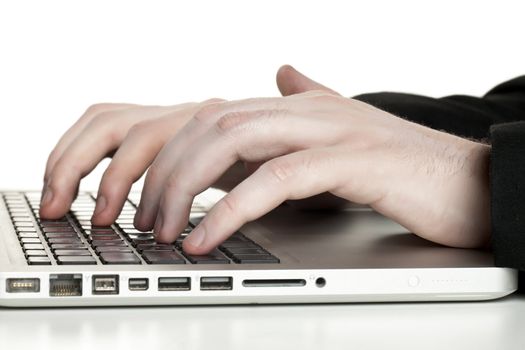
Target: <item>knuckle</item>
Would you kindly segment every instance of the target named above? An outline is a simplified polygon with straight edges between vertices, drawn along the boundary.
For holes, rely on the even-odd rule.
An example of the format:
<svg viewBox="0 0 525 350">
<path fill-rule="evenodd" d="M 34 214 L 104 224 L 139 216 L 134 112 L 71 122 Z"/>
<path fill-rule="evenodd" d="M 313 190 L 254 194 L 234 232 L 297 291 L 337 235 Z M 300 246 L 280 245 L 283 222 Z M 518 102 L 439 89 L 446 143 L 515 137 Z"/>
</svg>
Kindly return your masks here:
<svg viewBox="0 0 525 350">
<path fill-rule="evenodd" d="M 158 182 L 161 177 L 161 170 L 159 166 L 155 161 L 149 168 L 147 172 L 146 178 L 145 180 L 147 184 L 156 183 Z"/>
<path fill-rule="evenodd" d="M 298 166 L 296 162 L 289 159 L 275 159 L 265 163 L 261 166 L 261 170 L 266 172 L 275 179 L 279 182 L 284 182 L 291 178 L 296 174 L 298 170 Z"/>
<path fill-rule="evenodd" d="M 122 172 L 120 167 L 112 162 L 111 162 L 107 169 L 104 172 L 102 181 L 105 182 L 114 182 L 114 181 L 122 179 L 125 172 Z"/>
<path fill-rule="evenodd" d="M 49 179 L 49 183 L 48 185 L 54 189 L 58 189 L 64 187 L 69 181 L 69 179 L 75 178 L 79 178 L 83 176 L 83 171 L 76 162 L 66 160 L 63 156 L 57 162 L 53 170 L 53 176 Z"/>
<path fill-rule="evenodd" d="M 305 96 L 315 101 L 324 102 L 330 102 L 337 101 L 341 99 L 339 96 L 332 94 L 322 90 L 313 90 L 308 92 L 307 93 L 306 91 Z"/>
<path fill-rule="evenodd" d="M 136 123 L 132 126 L 131 127 L 128 132 L 128 136 L 138 136 L 146 134 L 148 134 L 153 130 L 150 130 L 154 127 L 155 123 L 155 122 L 151 120 L 144 120 Z"/>
<path fill-rule="evenodd" d="M 48 156 L 47 160 L 46 165 L 47 168 L 51 166 L 54 162 L 55 164 L 58 158 L 58 153 L 56 149 L 56 148 L 52 150 Z"/>
<path fill-rule="evenodd" d="M 220 107 L 221 103 L 212 103 L 203 106 L 195 113 L 193 119 L 197 121 L 197 122 L 206 123 L 215 116 Z"/>
<path fill-rule="evenodd" d="M 166 192 L 172 192 L 170 193 L 177 192 L 181 192 L 182 189 L 185 188 L 182 184 L 182 180 L 181 176 L 177 176 L 179 175 L 174 173 L 167 178 L 165 185 Z"/>
<path fill-rule="evenodd" d="M 85 112 L 81 118 L 82 119 L 92 120 L 101 114 L 114 110 L 115 108 L 123 106 L 122 104 L 112 103 L 99 103 L 91 105 L 87 108 Z"/>
<path fill-rule="evenodd" d="M 235 130 L 241 129 L 245 127 L 251 119 L 248 113 L 242 112 L 231 112 L 226 114 L 219 118 L 215 124 L 216 131 L 220 134 L 226 134 L 231 132 Z"/>
<path fill-rule="evenodd" d="M 231 195 L 226 195 L 221 201 L 221 206 L 223 210 L 227 212 L 227 217 L 234 217 L 232 216 L 238 217 L 240 213 L 238 202 L 234 196 L 230 194 Z"/>
<path fill-rule="evenodd" d="M 93 117 L 87 126 L 87 128 L 91 129 L 96 135 L 100 135 L 103 140 L 107 140 L 110 144 L 114 144 L 119 142 L 123 137 L 125 130 L 116 123 L 110 123 L 111 119 L 115 119 L 118 114 L 119 113 L 111 111 L 107 111 L 98 114 Z"/>
<path fill-rule="evenodd" d="M 205 100 L 200 103 L 203 106 L 219 103 L 226 101 L 224 99 L 216 98 L 211 98 L 206 100 Z"/>
<path fill-rule="evenodd" d="M 97 103 L 92 105 L 87 108 L 85 114 L 94 115 L 95 115 L 110 109 L 114 107 L 114 104 L 110 103 Z"/>
</svg>

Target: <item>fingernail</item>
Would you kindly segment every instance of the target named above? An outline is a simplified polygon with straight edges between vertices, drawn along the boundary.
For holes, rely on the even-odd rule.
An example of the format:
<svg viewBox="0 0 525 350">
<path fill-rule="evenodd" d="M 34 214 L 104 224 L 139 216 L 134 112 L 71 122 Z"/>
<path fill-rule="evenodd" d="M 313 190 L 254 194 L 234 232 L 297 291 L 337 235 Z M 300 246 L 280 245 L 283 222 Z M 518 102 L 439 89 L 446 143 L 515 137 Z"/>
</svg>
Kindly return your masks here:
<svg viewBox="0 0 525 350">
<path fill-rule="evenodd" d="M 185 238 L 185 241 L 195 247 L 199 247 L 204 241 L 206 235 L 203 228 L 199 226 L 199 228 L 194 229 L 189 236 Z"/>
<path fill-rule="evenodd" d="M 41 206 L 45 206 L 50 203 L 53 197 L 53 193 L 51 189 L 49 188 L 48 187 L 45 191 L 41 201 Z"/>
<path fill-rule="evenodd" d="M 97 199 L 95 208 L 93 216 L 100 214 L 105 208 L 107 204 L 107 201 L 105 197 L 103 196 L 98 196 Z"/>
<path fill-rule="evenodd" d="M 163 217 L 162 212 L 159 212 L 156 219 L 154 229 L 154 234 L 158 236 L 162 230 L 163 222 Z"/>
</svg>

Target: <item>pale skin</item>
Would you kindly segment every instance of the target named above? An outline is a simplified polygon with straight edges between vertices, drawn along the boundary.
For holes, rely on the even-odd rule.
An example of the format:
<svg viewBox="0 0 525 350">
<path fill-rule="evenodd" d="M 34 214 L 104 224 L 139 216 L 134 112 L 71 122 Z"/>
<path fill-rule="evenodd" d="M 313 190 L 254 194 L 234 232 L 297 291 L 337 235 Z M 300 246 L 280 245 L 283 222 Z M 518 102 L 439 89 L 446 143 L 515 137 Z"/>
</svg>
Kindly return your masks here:
<svg viewBox="0 0 525 350">
<path fill-rule="evenodd" d="M 308 78 L 289 66 L 282 66 L 277 75 L 277 84 L 284 97 L 224 101 L 218 99 L 172 106 L 143 106 L 128 104 L 101 104 L 92 106 L 64 135 L 51 153 L 46 166 L 41 211 L 42 218 L 58 218 L 66 213 L 75 197 L 81 178 L 88 174 L 105 157 L 113 154 L 113 159 L 102 177 L 93 221 L 94 225 L 109 225 L 115 221 L 134 182 L 147 172 L 140 204 L 135 219 L 135 226 L 144 231 L 153 229 L 159 242 L 173 242 L 186 225 L 193 197 L 229 175 L 230 191 L 211 210 L 205 218 L 183 242 L 184 250 L 192 254 L 206 254 L 246 223 L 264 215 L 285 201 L 302 199 L 326 193 L 344 200 L 367 205 L 404 226 L 419 237 L 448 246 L 467 248 L 489 247 L 490 225 L 488 166 L 490 146 L 413 123 L 356 100 L 342 97 L 334 91 Z M 248 171 L 242 175 L 232 171 L 232 165 L 243 161 Z"/>
</svg>

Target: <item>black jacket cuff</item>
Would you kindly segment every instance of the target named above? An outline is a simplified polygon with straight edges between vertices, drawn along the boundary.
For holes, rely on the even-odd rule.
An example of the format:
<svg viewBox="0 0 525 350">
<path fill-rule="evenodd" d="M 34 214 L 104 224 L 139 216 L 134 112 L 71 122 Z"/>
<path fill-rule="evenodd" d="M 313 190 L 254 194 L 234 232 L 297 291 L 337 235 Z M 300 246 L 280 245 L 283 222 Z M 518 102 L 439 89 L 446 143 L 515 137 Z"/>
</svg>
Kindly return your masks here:
<svg viewBox="0 0 525 350">
<path fill-rule="evenodd" d="M 493 125 L 490 129 L 490 134 L 492 147 L 491 156 L 491 206 L 492 240 L 496 266 L 509 267 L 525 270 L 525 122 L 515 122 Z"/>
</svg>

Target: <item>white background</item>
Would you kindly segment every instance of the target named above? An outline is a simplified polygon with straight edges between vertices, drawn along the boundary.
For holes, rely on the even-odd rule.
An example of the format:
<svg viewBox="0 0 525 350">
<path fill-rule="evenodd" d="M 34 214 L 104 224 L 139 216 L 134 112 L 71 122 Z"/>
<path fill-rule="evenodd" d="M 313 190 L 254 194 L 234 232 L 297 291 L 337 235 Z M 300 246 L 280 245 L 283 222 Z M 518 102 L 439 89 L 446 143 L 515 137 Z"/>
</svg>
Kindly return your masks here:
<svg viewBox="0 0 525 350">
<path fill-rule="evenodd" d="M 110 1 L 0 0 L 0 188 L 39 187 L 46 158 L 58 138 L 90 104 L 98 102 L 129 102 L 151 104 L 166 104 L 217 97 L 228 99 L 277 94 L 273 76 L 281 64 L 288 63 L 348 96 L 380 90 L 404 91 L 436 96 L 458 93 L 480 95 L 499 82 L 525 73 L 525 8 L 522 1 L 360 1 L 201 1 Z M 338 348 L 523 349 L 523 302 L 512 297 L 499 302 L 465 303 L 402 304 L 264 307 L 166 308 L 58 310 L 0 310 L 0 348 L 70 348 L 72 343 L 80 349 L 183 348 L 279 348 L 292 347 L 308 349 Z M 88 188 L 97 188 L 96 174 L 85 182 Z"/>
<path fill-rule="evenodd" d="M 277 94 L 273 76 L 281 64 L 288 63 L 346 95 L 385 90 L 412 92 L 436 96 L 459 93 L 480 95 L 499 82 L 525 73 L 525 8 L 520 1 L 330 1 L 141 1 L 30 1 L 0 1 L 0 153 L 1 159 L 0 188 L 39 187 L 47 155 L 61 135 L 89 105 L 98 102 L 129 102 L 149 104 L 166 104 L 217 97 L 228 99 Z M 97 178 L 94 174 L 83 184 L 96 189 Z"/>
</svg>

